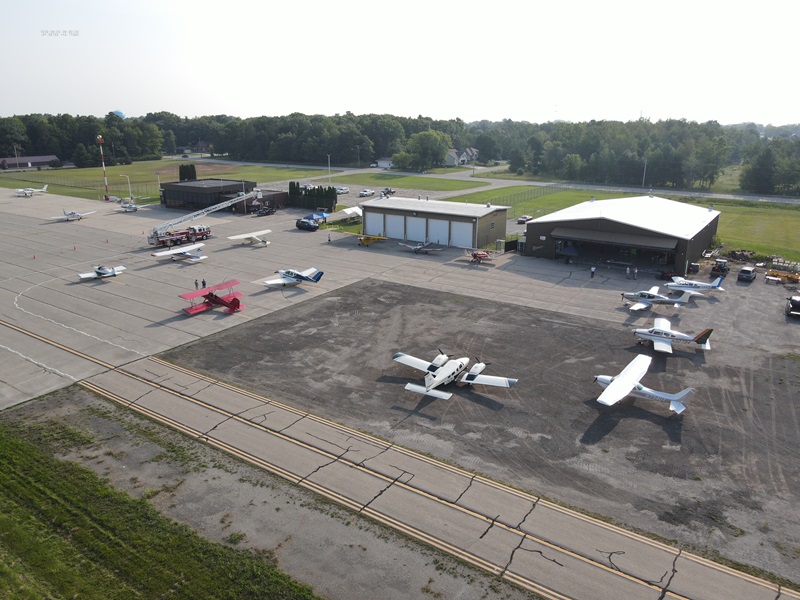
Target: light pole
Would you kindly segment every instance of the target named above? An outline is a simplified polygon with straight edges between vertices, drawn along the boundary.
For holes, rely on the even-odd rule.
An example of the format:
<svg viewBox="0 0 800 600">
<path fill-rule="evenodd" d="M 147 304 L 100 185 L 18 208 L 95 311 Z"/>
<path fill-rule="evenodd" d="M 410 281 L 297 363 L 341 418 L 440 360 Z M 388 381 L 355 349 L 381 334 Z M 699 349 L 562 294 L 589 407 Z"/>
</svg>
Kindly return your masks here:
<svg viewBox="0 0 800 600">
<path fill-rule="evenodd" d="M 128 175 L 122 174 L 119 176 L 124 177 L 128 180 L 129 196 L 129 200 L 132 204 L 133 200 L 133 197 L 131 189 L 130 179 Z"/>
<path fill-rule="evenodd" d="M 329 186 L 330 187 L 331 185 L 331 172 L 330 159 L 331 155 L 329 154 L 327 154 L 328 164 L 328 176 L 329 182 L 328 180 Z"/>
<path fill-rule="evenodd" d="M 96 140 L 100 147 L 101 160 L 102 168 L 103 166 L 105 189 L 105 201 L 109 200 L 109 193 L 107 177 L 105 165 L 104 158 L 103 146 L 104 140 L 101 134 L 96 135 Z"/>
<path fill-rule="evenodd" d="M 160 171 L 156 171 L 155 174 L 157 175 L 158 181 L 158 185 L 159 193 L 161 188 L 160 183 Z"/>
</svg>

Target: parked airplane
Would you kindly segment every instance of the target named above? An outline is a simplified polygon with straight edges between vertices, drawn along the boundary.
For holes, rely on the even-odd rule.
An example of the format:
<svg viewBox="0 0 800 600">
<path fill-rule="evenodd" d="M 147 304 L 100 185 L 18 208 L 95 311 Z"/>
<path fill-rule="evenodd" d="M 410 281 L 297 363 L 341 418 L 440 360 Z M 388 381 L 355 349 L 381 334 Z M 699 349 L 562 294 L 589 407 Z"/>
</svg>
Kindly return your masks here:
<svg viewBox="0 0 800 600">
<path fill-rule="evenodd" d="M 158 258 L 170 257 L 173 261 L 180 260 L 186 260 L 192 263 L 196 263 L 205 259 L 208 257 L 198 252 L 196 253 L 191 252 L 204 246 L 204 243 L 196 243 L 182 247 L 178 247 L 163 251 L 152 253 L 152 256 Z"/>
<path fill-rule="evenodd" d="M 130 202 L 126 202 L 120 198 L 119 207 L 123 212 L 136 212 L 139 208 L 134 199 Z"/>
<path fill-rule="evenodd" d="M 127 269 L 123 266 L 112 267 L 100 266 L 93 266 L 94 271 L 87 273 L 83 273 L 78 275 L 81 281 L 87 280 L 111 277 L 115 277 Z"/>
<path fill-rule="evenodd" d="M 478 249 L 465 250 L 465 255 L 471 257 L 470 262 L 480 264 L 484 261 L 492 260 L 496 257 L 496 253 L 484 250 Z"/>
<path fill-rule="evenodd" d="M 400 242 L 399 245 L 412 250 L 415 254 L 422 253 L 428 254 L 430 252 L 435 252 L 442 251 L 445 247 L 438 247 L 431 242 L 425 243 L 406 243 Z"/>
<path fill-rule="evenodd" d="M 258 237 L 271 233 L 271 229 L 267 229 L 250 233 L 228 236 L 228 240 L 242 240 L 242 244 L 258 244 L 265 247 L 271 243 Z"/>
<path fill-rule="evenodd" d="M 645 399 L 669 402 L 670 410 L 678 414 L 685 411 L 695 388 L 687 388 L 676 394 L 669 394 L 648 388 L 638 383 L 648 371 L 652 358 L 645 355 L 639 355 L 632 360 L 618 376 L 601 375 L 595 376 L 594 380 L 605 389 L 597 399 L 598 402 L 607 406 L 611 406 L 628 396 Z"/>
<path fill-rule="evenodd" d="M 219 284 L 203 288 L 202 289 L 180 295 L 179 297 L 191 302 L 191 306 L 183 309 L 187 314 L 192 315 L 212 309 L 216 306 L 222 306 L 226 307 L 225 312 L 230 314 L 244 309 L 246 307 L 238 300 L 244 295 L 240 292 L 230 292 L 232 288 L 240 284 L 239 280 L 230 280 Z M 214 292 L 223 289 L 228 290 L 228 294 L 221 296 Z M 197 300 L 203 298 L 203 303 L 197 304 Z"/>
<path fill-rule="evenodd" d="M 80 213 L 72 211 L 67 211 L 66 209 L 62 209 L 63 211 L 63 216 L 55 217 L 50 217 L 50 219 L 63 219 L 67 221 L 74 220 L 80 220 L 84 217 L 96 213 L 96 211 L 92 211 L 85 213 Z"/>
<path fill-rule="evenodd" d="M 633 334 L 640 340 L 640 343 L 651 341 L 655 351 L 668 353 L 672 353 L 672 348 L 673 344 L 693 344 L 704 350 L 710 350 L 710 346 L 709 337 L 714 329 L 708 328 L 696 335 L 685 334 L 671 329 L 671 324 L 669 320 L 664 318 L 656 318 L 654 321 L 654 327 L 648 329 L 640 328 L 631 329 Z"/>
<path fill-rule="evenodd" d="M 673 281 L 664 285 L 671 291 L 712 291 L 716 290 L 721 291 L 725 291 L 721 286 L 724 279 L 724 275 L 718 277 L 712 283 L 699 282 L 691 280 L 687 280 L 678 276 L 673 277 Z"/>
<path fill-rule="evenodd" d="M 370 244 L 375 242 L 390 239 L 382 236 L 372 235 L 358 235 L 358 245 L 367 247 Z"/>
<path fill-rule="evenodd" d="M 401 352 L 395 353 L 392 358 L 396 361 L 421 371 L 425 372 L 425 386 L 407 383 L 404 389 L 442 399 L 449 399 L 453 394 L 434 389 L 441 385 L 445 385 L 454 381 L 464 372 L 469 363 L 469 358 L 450 359 L 448 355 L 440 352 L 431 363 Z M 519 379 L 482 375 L 481 373 L 487 365 L 481 362 L 476 362 L 470 370 L 458 380 L 468 384 L 480 384 L 501 387 L 513 387 Z"/>
<path fill-rule="evenodd" d="M 276 271 L 280 276 L 279 278 L 263 281 L 262 284 L 268 287 L 283 287 L 297 285 L 302 283 L 311 282 L 316 283 L 320 281 L 324 273 L 322 271 L 318 271 L 314 266 L 301 272 L 291 269 L 285 269 Z"/>
<path fill-rule="evenodd" d="M 48 185 L 46 183 L 42 188 L 38 189 L 32 188 L 24 188 L 15 190 L 16 195 L 22 197 L 30 197 L 36 194 L 41 193 L 46 193 Z"/>
<path fill-rule="evenodd" d="M 637 311 L 651 308 L 653 304 L 671 304 L 677 308 L 686 304 L 691 297 L 704 295 L 698 292 L 685 291 L 681 297 L 676 299 L 659 294 L 659 286 L 654 286 L 647 291 L 627 292 L 621 294 L 624 302 L 633 300 L 637 301 L 629 307 L 631 311 Z"/>
</svg>

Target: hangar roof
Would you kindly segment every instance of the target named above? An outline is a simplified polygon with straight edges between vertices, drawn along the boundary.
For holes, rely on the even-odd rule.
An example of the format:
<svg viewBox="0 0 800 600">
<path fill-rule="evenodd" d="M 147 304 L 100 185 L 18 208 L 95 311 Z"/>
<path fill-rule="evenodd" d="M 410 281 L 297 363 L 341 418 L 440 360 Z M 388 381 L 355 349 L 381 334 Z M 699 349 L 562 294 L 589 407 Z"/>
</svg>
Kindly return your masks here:
<svg viewBox="0 0 800 600">
<path fill-rule="evenodd" d="M 589 201 L 537 218 L 531 223 L 561 222 L 603 219 L 633 226 L 645 230 L 682 239 L 690 239 L 717 217 L 721 212 L 711 209 L 707 209 L 654 196 L 639 196 L 635 197 Z"/>
<path fill-rule="evenodd" d="M 409 198 L 388 197 L 371 199 L 360 203 L 361 208 L 378 208 L 416 212 L 442 214 L 454 216 L 463 216 L 475 218 L 486 216 L 498 210 L 506 211 L 511 207 L 491 204 L 469 204 L 465 203 L 430 200 L 424 200 Z"/>
</svg>

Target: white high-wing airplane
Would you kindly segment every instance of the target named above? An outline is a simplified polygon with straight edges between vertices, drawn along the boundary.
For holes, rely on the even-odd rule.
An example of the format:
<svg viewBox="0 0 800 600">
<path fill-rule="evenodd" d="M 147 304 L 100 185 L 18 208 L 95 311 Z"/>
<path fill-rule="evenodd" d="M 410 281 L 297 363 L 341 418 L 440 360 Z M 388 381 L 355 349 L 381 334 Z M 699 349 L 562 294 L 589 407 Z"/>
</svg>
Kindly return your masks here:
<svg viewBox="0 0 800 600">
<path fill-rule="evenodd" d="M 246 244 L 261 245 L 265 247 L 270 244 L 270 242 L 259 237 L 271 233 L 271 229 L 267 229 L 250 233 L 228 236 L 228 240 L 242 240 L 242 244 Z"/>
<path fill-rule="evenodd" d="M 28 188 L 16 189 L 15 192 L 17 196 L 22 196 L 29 197 L 39 193 L 46 193 L 48 185 L 46 183 L 42 188 L 38 189 L 32 188 Z"/>
<path fill-rule="evenodd" d="M 284 269 L 276 271 L 280 276 L 279 278 L 262 281 L 262 285 L 269 287 L 282 287 L 291 286 L 303 283 L 310 282 L 317 283 L 322 277 L 325 272 L 319 271 L 314 266 L 301 272 L 291 269 Z"/>
<path fill-rule="evenodd" d="M 89 215 L 96 213 L 98 211 L 92 211 L 85 213 L 80 213 L 72 211 L 67 211 L 66 209 L 62 209 L 63 211 L 63 216 L 55 217 L 50 217 L 50 219 L 63 219 L 67 221 L 78 219 L 76 220 L 80 220 Z"/>
<path fill-rule="evenodd" d="M 178 247 L 163 251 L 152 253 L 152 256 L 158 258 L 170 257 L 173 261 L 180 260 L 187 260 L 188 262 L 195 263 L 206 259 L 208 257 L 198 252 L 198 253 L 191 252 L 204 246 L 204 243 L 197 243 L 182 247 Z"/>
<path fill-rule="evenodd" d="M 669 402 L 670 410 L 678 414 L 685 412 L 695 388 L 687 388 L 676 394 L 669 394 L 648 388 L 638 383 L 648 371 L 652 358 L 645 355 L 639 355 L 632 360 L 618 376 L 601 375 L 595 376 L 594 380 L 605 389 L 597 399 L 598 402 L 607 406 L 611 406 L 628 396 L 645 399 Z"/>
<path fill-rule="evenodd" d="M 671 324 L 669 320 L 664 318 L 656 318 L 654 321 L 654 327 L 648 329 L 642 328 L 638 328 L 632 329 L 632 333 L 642 342 L 651 341 L 655 351 L 668 353 L 672 353 L 672 346 L 675 344 L 684 344 L 695 345 L 704 350 L 710 350 L 711 347 L 709 339 L 713 329 L 707 328 L 695 335 L 686 334 L 671 329 Z"/>
<path fill-rule="evenodd" d="M 673 277 L 673 281 L 664 285 L 671 291 L 696 291 L 700 290 L 705 291 L 724 291 L 721 285 L 724 279 L 724 275 L 720 276 L 711 283 L 699 282 L 691 280 L 687 280 L 678 276 Z"/>
<path fill-rule="evenodd" d="M 110 267 L 102 266 L 94 266 L 92 272 L 79 274 L 80 280 L 98 279 L 99 278 L 115 277 L 127 269 L 123 266 Z"/>
<path fill-rule="evenodd" d="M 392 358 L 396 361 L 421 371 L 425 372 L 425 386 L 407 383 L 404 389 L 442 399 L 449 399 L 453 394 L 434 389 L 441 385 L 445 385 L 454 381 L 464 372 L 469 363 L 469 358 L 464 357 L 456 359 L 452 359 L 441 351 L 431 363 L 401 352 L 395 353 Z M 519 379 L 481 375 L 487 364 L 477 361 L 470 370 L 458 380 L 468 384 L 480 384 L 501 387 L 513 387 Z"/>
<path fill-rule="evenodd" d="M 650 290 L 633 292 L 622 293 L 623 303 L 627 300 L 636 302 L 630 306 L 630 311 L 637 311 L 647 309 L 656 304 L 671 304 L 677 308 L 686 304 L 691 297 L 704 295 L 698 292 L 685 290 L 683 295 L 677 299 L 659 294 L 659 286 L 653 286 Z"/>
</svg>

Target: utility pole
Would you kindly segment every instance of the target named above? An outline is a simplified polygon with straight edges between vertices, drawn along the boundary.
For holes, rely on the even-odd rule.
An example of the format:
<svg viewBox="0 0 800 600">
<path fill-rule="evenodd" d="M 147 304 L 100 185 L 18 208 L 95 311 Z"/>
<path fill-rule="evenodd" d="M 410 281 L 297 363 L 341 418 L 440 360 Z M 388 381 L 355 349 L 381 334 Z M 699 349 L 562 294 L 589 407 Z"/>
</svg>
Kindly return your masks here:
<svg viewBox="0 0 800 600">
<path fill-rule="evenodd" d="M 358 145 L 356 146 L 357 154 L 358 167 L 360 170 L 360 145 Z"/>
<path fill-rule="evenodd" d="M 107 202 L 109 199 L 109 191 L 106 170 L 104 159 L 103 145 L 104 141 L 102 136 L 103 135 L 99 134 L 96 136 L 96 140 L 100 147 L 101 163 L 103 168 L 105 188 L 105 196 L 104 198 Z M 131 197 L 131 203 L 133 200 Z"/>
<path fill-rule="evenodd" d="M 330 159 L 331 155 L 329 154 L 327 154 L 328 164 L 328 178 L 329 188 L 331 185 L 331 172 Z"/>
<path fill-rule="evenodd" d="M 648 159 L 644 158 L 644 167 L 642 183 L 642 187 L 646 186 L 645 185 L 645 181 L 647 164 L 647 160 Z"/>
</svg>

